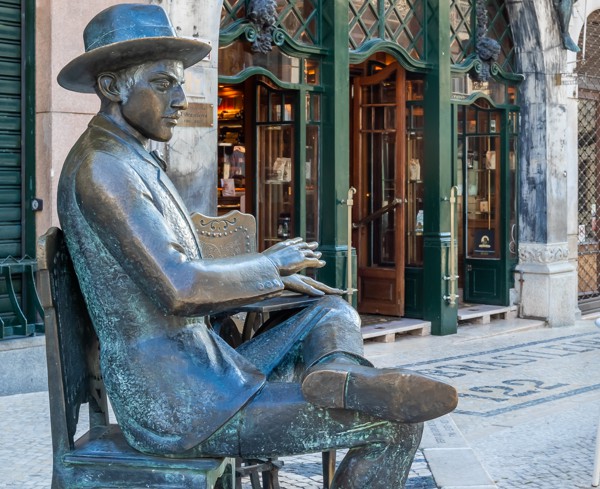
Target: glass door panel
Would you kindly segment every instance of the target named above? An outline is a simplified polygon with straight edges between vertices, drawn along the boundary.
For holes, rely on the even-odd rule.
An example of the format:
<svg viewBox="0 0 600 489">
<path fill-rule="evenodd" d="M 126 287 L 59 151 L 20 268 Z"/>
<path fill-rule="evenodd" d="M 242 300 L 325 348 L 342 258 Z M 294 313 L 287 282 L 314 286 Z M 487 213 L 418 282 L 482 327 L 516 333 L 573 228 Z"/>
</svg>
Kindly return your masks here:
<svg viewBox="0 0 600 489">
<path fill-rule="evenodd" d="M 294 196 L 293 191 L 293 157 L 294 153 L 293 142 L 293 125 L 262 125 L 257 127 L 257 156 L 259 169 L 258 202 L 258 218 L 261 249 L 265 249 L 277 242 L 294 236 L 293 209 Z"/>
<path fill-rule="evenodd" d="M 256 153 L 257 177 L 256 187 L 257 199 L 257 216 L 259 247 L 260 252 L 280 241 L 296 236 L 294 217 L 294 198 L 296 158 L 294 117 L 295 111 L 294 97 L 290 94 L 259 82 L 257 89 Z"/>
<path fill-rule="evenodd" d="M 406 149 L 405 151 L 404 72 L 396 63 L 384 67 L 376 66 L 371 73 L 354 79 L 353 117 L 354 121 L 353 184 L 357 189 L 357 194 L 353 217 L 357 230 L 353 240 L 356 244 L 358 264 L 358 306 L 360 312 L 402 315 L 404 308 L 404 269 L 405 257 L 404 212 Z"/>
<path fill-rule="evenodd" d="M 499 164 L 501 160 L 499 137 L 479 136 L 467 138 L 467 188 L 468 192 L 467 205 L 467 252 L 469 258 L 500 258 L 500 229 L 499 225 L 500 207 L 499 177 L 500 173 Z"/>
<path fill-rule="evenodd" d="M 424 191 L 422 168 L 423 170 L 424 147 L 422 121 L 423 117 L 423 106 L 412 105 L 407 111 L 407 155 L 406 162 L 407 188 L 406 192 L 407 198 L 406 215 L 406 266 L 423 267 L 423 259 Z"/>
</svg>

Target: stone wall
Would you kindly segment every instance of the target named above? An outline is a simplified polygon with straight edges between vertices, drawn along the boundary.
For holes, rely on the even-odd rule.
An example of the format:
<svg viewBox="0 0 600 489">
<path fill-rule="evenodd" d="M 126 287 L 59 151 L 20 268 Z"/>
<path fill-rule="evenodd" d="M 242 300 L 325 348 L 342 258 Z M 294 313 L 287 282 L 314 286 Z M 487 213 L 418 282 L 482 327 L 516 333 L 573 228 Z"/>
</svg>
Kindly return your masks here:
<svg viewBox="0 0 600 489">
<path fill-rule="evenodd" d="M 38 0 L 36 15 L 36 196 L 44 200 L 44 210 L 36 215 L 37 234 L 41 235 L 51 226 L 58 225 L 56 210 L 56 189 L 62 165 L 70 149 L 100 106 L 95 94 L 80 94 L 68 91 L 58 85 L 56 78 L 63 66 L 84 51 L 83 30 L 91 18 L 105 8 L 129 0 L 96 0 L 92 2 L 74 2 L 66 0 Z M 216 172 L 217 138 L 216 124 L 212 127 L 186 127 L 177 129 L 169 151 L 165 152 L 171 168 L 170 175 L 190 209 L 210 212 L 216 210 Z M 153 0 L 148 2 L 161 5 L 168 12 L 179 35 L 200 37 L 218 47 L 219 18 L 222 3 L 205 0 Z M 217 75 L 218 49 L 214 49 L 209 59 L 186 71 L 186 89 L 191 103 L 214 103 L 213 121 L 216 121 Z"/>
</svg>

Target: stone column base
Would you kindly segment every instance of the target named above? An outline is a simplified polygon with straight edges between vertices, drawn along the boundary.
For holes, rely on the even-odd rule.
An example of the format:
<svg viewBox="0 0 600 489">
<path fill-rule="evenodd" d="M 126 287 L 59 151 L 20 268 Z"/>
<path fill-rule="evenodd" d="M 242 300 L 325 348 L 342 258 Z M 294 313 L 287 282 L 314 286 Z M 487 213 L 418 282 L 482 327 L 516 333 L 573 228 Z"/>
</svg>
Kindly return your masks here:
<svg viewBox="0 0 600 489">
<path fill-rule="evenodd" d="M 577 317 L 577 269 L 568 259 L 568 248 L 567 243 L 550 244 L 528 243 L 519 243 L 519 264 L 516 269 L 515 284 L 520 293 L 520 317 L 527 317 L 543 319 L 552 327 L 573 325 Z"/>
</svg>

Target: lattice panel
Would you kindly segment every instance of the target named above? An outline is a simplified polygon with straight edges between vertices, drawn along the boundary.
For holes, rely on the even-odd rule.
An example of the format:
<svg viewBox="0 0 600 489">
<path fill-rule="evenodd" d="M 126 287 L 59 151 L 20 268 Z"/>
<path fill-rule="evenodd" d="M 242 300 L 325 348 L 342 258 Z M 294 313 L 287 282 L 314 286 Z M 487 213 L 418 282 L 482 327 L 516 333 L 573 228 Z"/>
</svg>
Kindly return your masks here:
<svg viewBox="0 0 600 489">
<path fill-rule="evenodd" d="M 497 62 L 502 69 L 506 72 L 511 73 L 515 72 L 515 59 L 516 55 L 515 50 L 512 33 L 509 22 L 508 12 L 504 0 L 487 0 L 488 19 L 489 17 L 487 36 L 497 41 L 501 45 L 501 50 Z"/>
<path fill-rule="evenodd" d="M 319 0 L 276 0 L 277 21 L 276 25 L 284 30 L 297 42 L 310 45 L 318 45 L 320 42 L 320 31 Z M 233 23 L 246 17 L 247 11 L 248 0 L 224 0 L 221 15 L 221 19 L 220 28 L 223 29 Z"/>
<path fill-rule="evenodd" d="M 586 309 L 600 309 L 600 285 L 599 281 L 600 261 L 600 144 L 600 11 L 595 11 L 587 19 L 586 58 L 579 56 L 578 65 L 579 96 L 578 103 L 578 226 L 579 233 L 578 246 L 578 288 L 580 304 L 587 303 Z M 579 39 L 579 45 L 583 45 L 583 39 Z"/>
<path fill-rule="evenodd" d="M 394 42 L 403 47 L 409 54 L 417 59 L 422 59 L 424 55 L 424 41 L 425 35 L 423 6 L 425 2 L 421 0 L 349 0 L 349 47 L 353 50 L 357 49 L 364 43 L 372 39 L 379 38 Z"/>
<path fill-rule="evenodd" d="M 221 13 L 220 28 L 222 29 L 226 27 L 230 24 L 238 20 L 245 18 L 246 14 L 246 0 L 223 0 L 223 7 Z"/>
<path fill-rule="evenodd" d="M 451 55 L 451 60 L 453 64 L 460 64 L 469 54 L 473 52 L 474 40 L 474 17 L 473 0 L 452 0 L 450 8 L 451 47 L 450 51 Z"/>
<path fill-rule="evenodd" d="M 312 45 L 319 44 L 318 2 L 315 0 L 278 0 L 277 5 L 279 24 L 295 41 L 305 44 Z"/>
</svg>

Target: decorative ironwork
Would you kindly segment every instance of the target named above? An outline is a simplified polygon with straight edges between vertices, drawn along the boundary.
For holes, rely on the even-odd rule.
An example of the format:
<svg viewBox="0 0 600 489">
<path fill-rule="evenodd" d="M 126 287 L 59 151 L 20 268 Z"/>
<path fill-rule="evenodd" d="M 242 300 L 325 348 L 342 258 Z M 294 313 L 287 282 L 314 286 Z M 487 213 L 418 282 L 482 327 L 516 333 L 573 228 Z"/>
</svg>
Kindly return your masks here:
<svg viewBox="0 0 600 489">
<path fill-rule="evenodd" d="M 273 34 L 277 20 L 277 15 L 276 4 L 274 0 L 251 0 L 248 7 L 247 17 L 252 23 L 256 32 L 252 44 L 252 51 L 265 54 L 272 50 Z"/>
<path fill-rule="evenodd" d="M 308 45 L 315 46 L 320 44 L 320 0 L 224 0 L 221 15 L 221 31 L 227 30 L 234 25 L 247 24 L 243 30 L 246 40 L 253 43 L 253 51 L 266 54 L 271 50 L 272 44 L 282 46 L 286 33 L 289 38 L 298 43 Z"/>
<path fill-rule="evenodd" d="M 491 67 L 498 59 L 501 48 L 500 44 L 495 40 L 487 36 L 488 28 L 488 19 L 487 0 L 477 0 L 476 11 L 477 25 L 475 51 L 480 63 L 476 67 L 480 69 L 472 70 L 471 74 L 472 78 L 478 81 L 487 81 L 491 75 Z"/>
<path fill-rule="evenodd" d="M 476 56 L 473 75 L 476 80 L 485 81 L 485 76 L 494 75 L 494 71 L 499 68 L 505 73 L 515 73 L 515 49 L 506 6 L 504 0 L 451 0 L 450 11 L 450 51 L 452 64 L 461 64 L 470 57 Z M 493 67 L 498 64 L 498 68 Z"/>
</svg>

